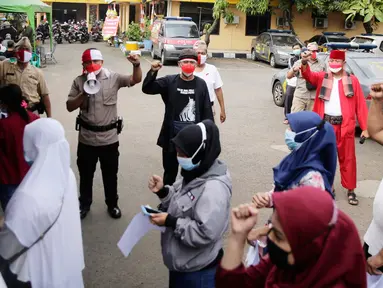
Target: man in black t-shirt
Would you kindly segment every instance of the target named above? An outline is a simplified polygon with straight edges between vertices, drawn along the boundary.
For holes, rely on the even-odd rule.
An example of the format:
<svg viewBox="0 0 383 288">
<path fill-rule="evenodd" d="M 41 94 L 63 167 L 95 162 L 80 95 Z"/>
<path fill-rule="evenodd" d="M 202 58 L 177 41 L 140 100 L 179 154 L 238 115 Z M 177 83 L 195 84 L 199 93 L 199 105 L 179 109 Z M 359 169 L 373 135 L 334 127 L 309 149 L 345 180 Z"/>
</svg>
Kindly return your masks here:
<svg viewBox="0 0 383 288">
<path fill-rule="evenodd" d="M 178 172 L 178 168 L 177 153 L 174 146 L 170 140 L 181 130 L 188 125 L 200 122 L 206 119 L 214 120 L 207 86 L 204 80 L 193 75 L 198 59 L 197 53 L 191 49 L 185 49 L 180 53 L 178 64 L 181 70 L 179 74 L 174 75 L 170 75 L 157 79 L 157 75 L 162 66 L 161 62 L 154 62 L 146 76 L 143 83 L 142 90 L 145 94 L 160 94 L 165 105 L 165 114 L 160 134 L 157 143 L 162 148 L 162 152 L 164 173 L 164 185 L 171 185 L 175 182 Z"/>
</svg>

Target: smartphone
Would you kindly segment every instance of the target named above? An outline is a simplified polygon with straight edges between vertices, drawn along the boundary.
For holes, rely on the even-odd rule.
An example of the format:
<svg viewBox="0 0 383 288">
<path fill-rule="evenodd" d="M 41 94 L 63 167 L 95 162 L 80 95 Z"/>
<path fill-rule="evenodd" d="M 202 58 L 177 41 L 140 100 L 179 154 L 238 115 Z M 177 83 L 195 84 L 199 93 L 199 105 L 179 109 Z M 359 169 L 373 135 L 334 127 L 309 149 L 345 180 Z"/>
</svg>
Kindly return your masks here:
<svg viewBox="0 0 383 288">
<path fill-rule="evenodd" d="M 162 213 L 161 211 L 157 210 L 154 209 L 148 206 L 144 206 L 142 205 L 141 207 L 142 211 L 145 215 L 150 216 L 150 214 L 153 214 Z"/>
</svg>

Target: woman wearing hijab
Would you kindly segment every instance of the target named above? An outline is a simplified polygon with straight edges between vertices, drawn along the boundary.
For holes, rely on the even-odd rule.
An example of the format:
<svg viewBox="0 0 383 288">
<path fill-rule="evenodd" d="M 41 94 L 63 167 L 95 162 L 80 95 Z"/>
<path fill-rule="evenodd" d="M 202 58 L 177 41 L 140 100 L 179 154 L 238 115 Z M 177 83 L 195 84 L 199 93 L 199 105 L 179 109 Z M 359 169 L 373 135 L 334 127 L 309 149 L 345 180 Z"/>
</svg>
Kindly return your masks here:
<svg viewBox="0 0 383 288">
<path fill-rule="evenodd" d="M 273 193 L 272 198 L 275 208 L 272 218 L 272 223 L 267 233 L 267 240 L 269 252 L 269 258 L 262 258 L 258 265 L 245 268 L 242 263 L 242 258 L 247 234 L 257 222 L 258 212 L 253 205 L 242 205 L 232 210 L 232 230 L 224 256 L 217 272 L 216 283 L 217 288 L 233 287 L 244 288 L 250 287 L 281 288 L 323 288 L 327 287 L 346 288 L 353 287 L 366 288 L 366 266 L 358 232 L 352 220 L 344 213 L 336 208 L 335 203 L 329 194 L 320 189 L 312 187 L 301 187 L 293 190 L 279 193 Z"/>
<path fill-rule="evenodd" d="M 60 123 L 53 119 L 46 118 L 37 120 L 26 126 L 23 141 L 26 162 L 31 163 L 31 167 L 9 202 L 5 214 L 5 224 L 0 231 L 0 256 L 10 262 L 9 269 L 3 276 L 8 287 L 59 288 L 83 288 L 82 271 L 84 267 L 84 260 L 76 180 L 70 165 L 70 156 L 69 145 L 65 137 L 63 128 Z M 17 259 L 13 259 L 19 251 L 23 251 Z"/>
<path fill-rule="evenodd" d="M 27 103 L 23 100 L 21 88 L 17 85 L 11 84 L 1 88 L 0 91 L 0 173 L 0 200 L 3 211 L 4 211 L 10 198 L 11 198 L 15 190 L 22 180 L 28 171 L 29 167 L 24 158 L 22 142 L 25 126 L 29 123 L 39 118 L 39 117 L 26 109 Z"/>
<path fill-rule="evenodd" d="M 200 123 L 189 125 L 180 131 L 172 141 L 177 149 L 177 158 L 182 169 L 181 173 L 183 177 L 175 182 L 173 186 L 164 186 L 162 178 L 155 175 L 149 179 L 149 189 L 159 197 L 161 201 L 160 209 L 165 213 L 151 214 L 151 221 L 158 226 L 165 226 L 166 230 L 162 235 L 161 243 L 164 263 L 170 271 L 169 282 L 169 288 L 215 288 L 214 280 L 217 266 L 223 255 L 223 236 L 228 226 L 232 185 L 231 178 L 226 165 L 217 159 L 221 151 L 218 127 L 210 120 L 206 120 Z"/>
<path fill-rule="evenodd" d="M 336 138 L 332 126 L 328 123 L 323 121 L 316 113 L 309 111 L 303 111 L 294 113 L 288 114 L 289 128 L 286 129 L 285 136 L 285 140 L 286 144 L 291 151 L 291 153 L 283 159 L 279 165 L 273 168 L 274 176 L 274 188 L 273 192 L 277 192 L 292 189 L 297 187 L 306 186 L 318 187 L 326 191 L 334 197 L 332 186 L 335 178 L 337 158 Z M 253 202 L 257 204 L 257 208 L 261 208 L 269 205 L 270 193 L 257 193 L 253 198 Z"/>
</svg>

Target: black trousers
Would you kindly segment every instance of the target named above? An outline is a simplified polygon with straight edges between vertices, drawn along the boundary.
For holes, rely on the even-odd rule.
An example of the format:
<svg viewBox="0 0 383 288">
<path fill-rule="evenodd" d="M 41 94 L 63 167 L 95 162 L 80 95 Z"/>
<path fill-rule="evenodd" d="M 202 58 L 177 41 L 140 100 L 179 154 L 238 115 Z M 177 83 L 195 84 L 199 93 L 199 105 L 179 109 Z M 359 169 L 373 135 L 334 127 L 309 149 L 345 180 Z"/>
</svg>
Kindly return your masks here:
<svg viewBox="0 0 383 288">
<path fill-rule="evenodd" d="M 163 148 L 162 152 L 162 156 L 164 172 L 163 179 L 165 185 L 173 185 L 177 177 L 179 164 L 177 158 L 177 153 L 174 149 L 174 151 L 165 151 Z"/>
<path fill-rule="evenodd" d="M 288 85 L 287 84 L 286 93 L 284 107 L 284 113 L 285 117 L 286 115 L 291 113 L 291 109 L 294 96 L 295 89 L 296 88 Z"/>
<path fill-rule="evenodd" d="M 119 142 L 117 142 L 112 144 L 104 146 L 91 146 L 80 143 L 78 144 L 77 157 L 77 161 L 80 177 L 80 196 L 79 200 L 81 209 L 88 210 L 92 204 L 93 180 L 97 162 L 100 161 L 100 164 L 104 186 L 105 202 L 108 207 L 112 208 L 117 206 L 118 199 L 117 186 L 117 177 L 119 161 L 119 150 L 118 152 Z"/>
</svg>

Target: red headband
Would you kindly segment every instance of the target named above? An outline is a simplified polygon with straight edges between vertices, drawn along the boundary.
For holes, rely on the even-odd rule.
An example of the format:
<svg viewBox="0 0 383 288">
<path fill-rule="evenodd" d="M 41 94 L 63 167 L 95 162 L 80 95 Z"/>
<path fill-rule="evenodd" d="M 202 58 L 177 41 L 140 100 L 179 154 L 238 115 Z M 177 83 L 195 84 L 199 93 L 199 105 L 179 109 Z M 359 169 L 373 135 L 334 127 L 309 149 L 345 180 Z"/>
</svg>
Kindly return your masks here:
<svg viewBox="0 0 383 288">
<path fill-rule="evenodd" d="M 344 62 L 345 58 L 345 51 L 336 50 L 332 50 L 330 53 L 330 59 L 334 59 L 343 60 Z"/>
</svg>

